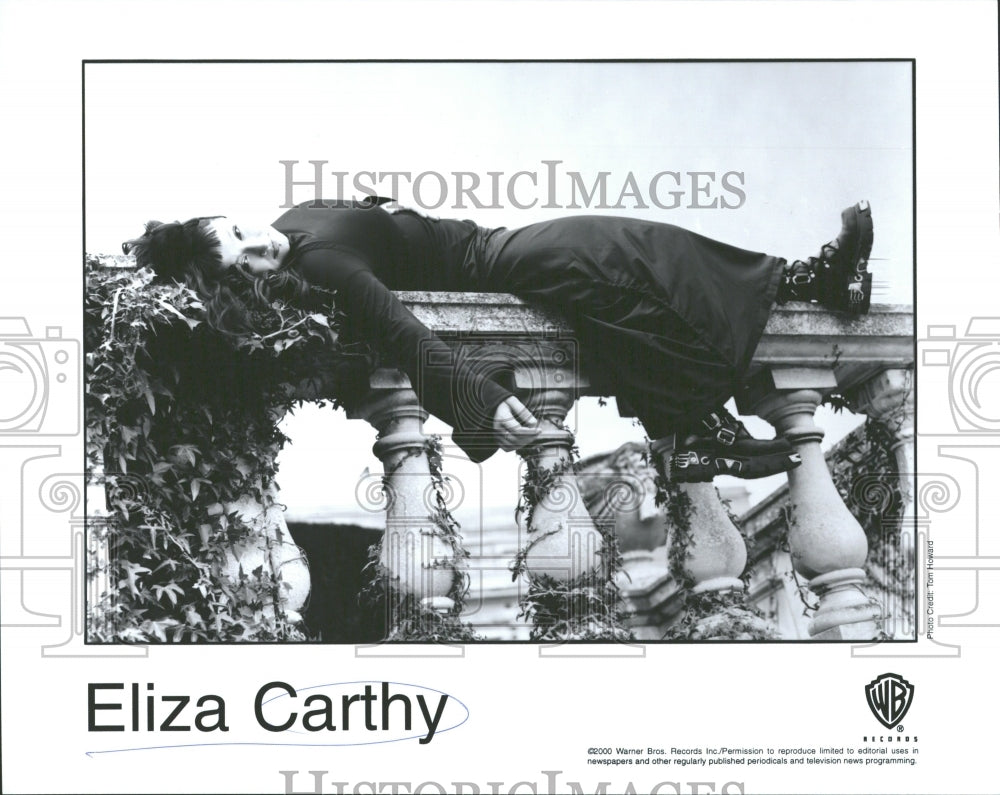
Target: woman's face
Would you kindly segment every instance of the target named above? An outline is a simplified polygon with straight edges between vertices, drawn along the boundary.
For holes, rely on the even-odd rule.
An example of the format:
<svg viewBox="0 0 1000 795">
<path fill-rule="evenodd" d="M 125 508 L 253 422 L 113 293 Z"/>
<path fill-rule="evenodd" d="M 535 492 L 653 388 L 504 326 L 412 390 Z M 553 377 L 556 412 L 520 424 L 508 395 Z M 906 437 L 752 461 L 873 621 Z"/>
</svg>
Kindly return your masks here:
<svg viewBox="0 0 1000 795">
<path fill-rule="evenodd" d="M 205 223 L 214 231 L 219 240 L 222 265 L 225 269 L 236 267 L 255 274 L 278 270 L 289 249 L 289 239 L 271 226 L 233 219 L 229 217 L 217 217 Z"/>
</svg>

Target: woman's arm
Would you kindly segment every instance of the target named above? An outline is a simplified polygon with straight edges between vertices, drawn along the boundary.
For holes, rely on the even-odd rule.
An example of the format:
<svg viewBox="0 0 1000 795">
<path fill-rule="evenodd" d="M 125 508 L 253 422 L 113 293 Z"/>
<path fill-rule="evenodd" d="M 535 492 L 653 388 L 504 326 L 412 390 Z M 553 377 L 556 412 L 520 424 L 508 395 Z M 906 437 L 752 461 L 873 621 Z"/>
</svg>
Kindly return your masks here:
<svg viewBox="0 0 1000 795">
<path fill-rule="evenodd" d="M 347 251 L 326 249 L 307 253 L 297 267 L 308 282 L 337 291 L 337 305 L 344 313 L 352 337 L 368 341 L 406 372 L 423 407 L 455 428 L 454 440 L 475 460 L 482 460 L 495 450 L 498 439 L 506 449 L 524 443 L 526 424 L 530 428 L 530 413 L 513 398 L 511 392 L 496 382 L 475 372 L 457 360 L 453 351 L 405 308 L 359 256 Z"/>
</svg>

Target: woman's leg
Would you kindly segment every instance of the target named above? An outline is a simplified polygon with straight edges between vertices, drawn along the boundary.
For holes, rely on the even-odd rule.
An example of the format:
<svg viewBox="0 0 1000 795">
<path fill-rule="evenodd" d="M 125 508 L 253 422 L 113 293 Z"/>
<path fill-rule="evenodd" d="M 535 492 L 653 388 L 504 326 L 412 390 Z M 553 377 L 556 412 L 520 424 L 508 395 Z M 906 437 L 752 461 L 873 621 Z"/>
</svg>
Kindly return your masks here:
<svg viewBox="0 0 1000 795">
<path fill-rule="evenodd" d="M 739 478 L 752 479 L 790 470 L 802 462 L 786 439 L 755 440 L 742 424 L 722 408 L 707 412 L 703 419 L 670 435 L 665 433 L 661 418 L 650 415 L 648 427 L 657 428 L 652 452 L 660 457 L 672 480 L 679 482 L 695 482 L 709 480 L 717 474 L 729 474 Z M 822 247 L 819 256 L 786 264 L 783 278 L 778 287 L 777 303 L 782 304 L 792 300 L 815 301 L 828 308 L 856 315 L 869 312 L 873 279 L 867 267 L 873 241 L 873 227 L 870 205 L 862 201 L 842 211 L 842 228 L 837 238 Z"/>
<path fill-rule="evenodd" d="M 701 420 L 672 434 L 657 430 L 654 435 L 650 428 L 662 428 L 655 419 L 650 419 L 646 427 L 653 440 L 651 445 L 653 454 L 658 456 L 668 477 L 675 482 L 709 482 L 717 475 L 729 475 L 742 479 L 756 479 L 788 471 L 800 465 L 801 459 L 789 441 L 782 437 L 765 440 L 753 438 L 741 422 L 734 417 L 723 407 L 705 413 Z"/>
<path fill-rule="evenodd" d="M 822 247 L 818 256 L 786 264 L 784 276 L 779 286 L 776 300 L 780 305 L 790 301 L 816 301 L 828 308 L 854 315 L 867 313 L 870 307 L 872 288 L 872 276 L 868 269 L 868 262 L 873 242 L 873 226 L 870 205 L 863 201 L 844 210 L 842 214 L 842 229 L 837 238 Z"/>
</svg>

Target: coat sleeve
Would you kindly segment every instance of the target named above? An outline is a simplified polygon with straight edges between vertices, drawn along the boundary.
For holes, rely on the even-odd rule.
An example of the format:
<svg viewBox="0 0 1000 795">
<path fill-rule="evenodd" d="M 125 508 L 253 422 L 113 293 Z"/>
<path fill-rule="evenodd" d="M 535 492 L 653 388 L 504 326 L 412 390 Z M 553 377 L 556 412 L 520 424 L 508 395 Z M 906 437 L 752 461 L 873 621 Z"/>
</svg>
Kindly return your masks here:
<svg viewBox="0 0 1000 795">
<path fill-rule="evenodd" d="M 310 283 L 336 290 L 338 308 L 344 312 L 348 330 L 353 338 L 366 340 L 406 372 L 423 406 L 431 413 L 454 427 L 453 438 L 474 461 L 484 460 L 497 450 L 491 424 L 498 405 L 511 395 L 510 391 L 495 381 L 476 372 L 457 358 L 455 352 L 415 317 L 377 277 L 361 257 L 349 251 L 327 249 L 307 253 L 297 267 Z"/>
</svg>

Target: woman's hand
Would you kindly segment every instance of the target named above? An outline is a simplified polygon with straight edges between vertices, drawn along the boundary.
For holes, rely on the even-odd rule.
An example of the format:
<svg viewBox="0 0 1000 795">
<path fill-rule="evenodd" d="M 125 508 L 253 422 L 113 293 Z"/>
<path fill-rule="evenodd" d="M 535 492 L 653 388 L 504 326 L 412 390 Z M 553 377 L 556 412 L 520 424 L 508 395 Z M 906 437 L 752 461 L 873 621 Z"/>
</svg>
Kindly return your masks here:
<svg viewBox="0 0 1000 795">
<path fill-rule="evenodd" d="M 497 442 L 500 448 L 507 451 L 515 450 L 529 443 L 536 438 L 540 430 L 538 421 L 522 402 L 515 397 L 511 396 L 498 405 L 494 416 L 493 427 Z"/>
</svg>

